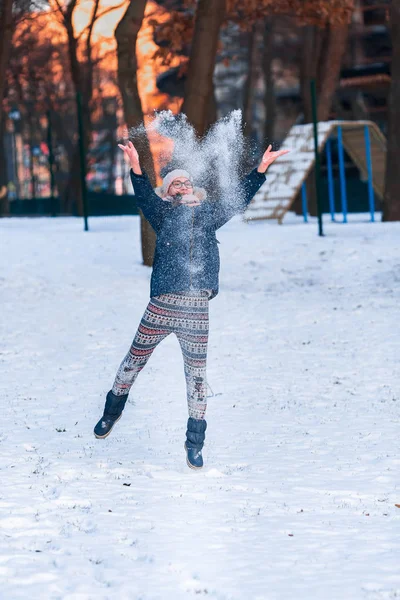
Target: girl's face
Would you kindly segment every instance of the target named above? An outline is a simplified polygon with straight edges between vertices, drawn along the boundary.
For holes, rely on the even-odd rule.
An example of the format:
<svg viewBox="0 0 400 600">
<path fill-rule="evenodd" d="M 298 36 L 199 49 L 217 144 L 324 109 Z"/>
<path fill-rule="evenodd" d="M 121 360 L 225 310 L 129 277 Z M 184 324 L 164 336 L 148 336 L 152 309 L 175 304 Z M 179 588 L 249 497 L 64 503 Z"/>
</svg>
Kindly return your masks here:
<svg viewBox="0 0 400 600">
<path fill-rule="evenodd" d="M 171 184 L 168 190 L 168 195 L 173 196 L 177 194 L 185 195 L 193 193 L 193 186 L 190 180 L 183 177 L 176 177 Z"/>
</svg>

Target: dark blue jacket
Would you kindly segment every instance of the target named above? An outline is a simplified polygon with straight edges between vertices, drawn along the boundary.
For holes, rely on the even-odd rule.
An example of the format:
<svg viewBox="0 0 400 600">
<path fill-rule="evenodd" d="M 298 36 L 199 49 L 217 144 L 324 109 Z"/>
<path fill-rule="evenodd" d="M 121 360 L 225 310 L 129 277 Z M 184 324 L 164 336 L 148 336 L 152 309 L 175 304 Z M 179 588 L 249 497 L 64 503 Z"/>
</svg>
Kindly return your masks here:
<svg viewBox="0 0 400 600">
<path fill-rule="evenodd" d="M 146 174 L 137 175 L 131 170 L 131 178 L 138 206 L 155 231 L 157 238 L 151 280 L 150 297 L 166 293 L 205 290 L 212 290 L 211 299 L 218 294 L 220 259 L 215 232 L 236 214 L 243 212 L 266 179 L 265 175 L 255 169 L 243 178 L 234 200 L 229 204 L 218 201 L 204 200 L 199 206 L 191 207 L 181 205 L 175 206 L 159 197 L 154 191 Z"/>
</svg>

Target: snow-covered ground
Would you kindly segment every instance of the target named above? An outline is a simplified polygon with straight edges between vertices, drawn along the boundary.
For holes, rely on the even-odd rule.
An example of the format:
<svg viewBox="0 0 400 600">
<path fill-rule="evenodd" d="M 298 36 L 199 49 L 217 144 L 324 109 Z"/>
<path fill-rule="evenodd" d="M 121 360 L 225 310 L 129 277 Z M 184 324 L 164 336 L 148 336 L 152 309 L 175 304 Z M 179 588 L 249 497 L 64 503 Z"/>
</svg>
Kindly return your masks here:
<svg viewBox="0 0 400 600">
<path fill-rule="evenodd" d="M 157 350 L 131 392 L 130 404 L 109 438 L 97 441 L 92 433 L 119 364 L 126 353 L 148 299 L 150 270 L 140 265 L 138 217 L 90 218 L 90 231 L 85 234 L 80 218 L 0 219 L 0 374 L 1 411 L 0 446 L 0 597 L 5 600 L 33 599 L 92 600 L 179 600 L 198 596 L 222 600 L 388 600 L 400 597 L 400 485 L 399 304 L 400 282 L 400 224 L 363 223 L 358 215 L 358 223 L 326 225 L 326 238 L 318 238 L 316 225 L 231 222 L 218 233 L 222 263 L 220 295 L 210 303 L 211 329 L 208 366 L 208 381 L 214 394 L 209 401 L 204 471 L 194 472 L 186 466 L 183 446 L 187 414 L 182 360 L 177 340 L 171 335 Z"/>
</svg>

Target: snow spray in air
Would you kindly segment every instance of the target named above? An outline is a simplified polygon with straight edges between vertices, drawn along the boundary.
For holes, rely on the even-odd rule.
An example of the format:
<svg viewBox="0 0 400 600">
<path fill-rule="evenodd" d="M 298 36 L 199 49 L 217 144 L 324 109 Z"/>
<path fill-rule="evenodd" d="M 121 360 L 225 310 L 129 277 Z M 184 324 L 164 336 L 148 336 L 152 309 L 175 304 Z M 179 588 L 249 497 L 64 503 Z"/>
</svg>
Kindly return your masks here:
<svg viewBox="0 0 400 600">
<path fill-rule="evenodd" d="M 241 203 L 239 182 L 246 169 L 254 168 L 256 161 L 256 151 L 244 137 L 242 129 L 242 110 L 234 110 L 211 126 L 205 136 L 200 138 L 196 135 L 195 131 L 184 114 L 175 115 L 170 111 L 162 111 L 158 113 L 144 126 L 129 130 L 130 137 L 137 138 L 144 134 L 145 130 L 150 134 L 154 132 L 163 138 L 167 138 L 173 142 L 173 151 L 160 152 L 161 174 L 162 178 L 170 171 L 177 168 L 188 171 L 195 185 L 206 189 L 209 199 L 231 205 Z M 170 143 L 165 146 L 171 148 Z"/>
<path fill-rule="evenodd" d="M 163 177 L 173 169 L 183 169 L 189 173 L 194 186 L 206 189 L 208 201 L 222 203 L 239 209 L 243 204 L 242 190 L 239 184 L 243 172 L 255 166 L 255 153 L 243 136 L 242 127 L 242 115 L 240 110 L 235 110 L 225 117 L 220 119 L 211 127 L 203 138 L 199 138 L 184 114 L 175 115 L 169 111 L 158 112 L 145 126 L 129 130 L 129 135 L 135 140 L 145 133 L 154 134 L 169 142 L 165 144 L 165 152 L 161 151 L 159 158 L 162 166 L 160 175 Z M 188 278 L 203 270 L 206 262 L 206 247 L 198 247 L 196 261 L 188 260 L 185 252 L 177 256 L 180 272 L 188 271 Z M 174 239 L 185 247 L 191 234 L 191 227 L 174 229 Z"/>
</svg>

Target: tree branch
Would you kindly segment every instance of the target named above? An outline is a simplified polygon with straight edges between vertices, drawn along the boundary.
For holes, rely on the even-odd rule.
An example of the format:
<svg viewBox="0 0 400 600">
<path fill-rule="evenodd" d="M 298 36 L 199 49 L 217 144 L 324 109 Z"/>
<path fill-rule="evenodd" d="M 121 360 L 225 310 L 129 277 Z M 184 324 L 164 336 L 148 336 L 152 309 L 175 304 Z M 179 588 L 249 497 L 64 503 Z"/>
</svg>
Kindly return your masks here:
<svg viewBox="0 0 400 600">
<path fill-rule="evenodd" d="M 72 15 L 75 8 L 77 4 L 77 0 L 71 0 L 67 7 L 66 12 L 62 11 L 68 21 L 72 23 Z M 58 3 L 58 0 L 55 1 Z"/>
<path fill-rule="evenodd" d="M 98 12 L 95 17 L 93 23 L 96 22 L 102 17 L 110 13 L 115 10 L 124 6 L 126 2 L 123 2 L 115 6 L 110 7 L 106 9 L 101 12 Z M 91 23 L 85 27 L 79 34 L 76 39 L 80 41 L 83 36 L 88 32 L 88 30 L 92 23 Z"/>
<path fill-rule="evenodd" d="M 98 11 L 99 5 L 100 0 L 95 0 L 92 16 L 89 25 L 88 29 L 88 33 L 86 41 L 86 52 L 87 60 L 90 61 L 91 59 L 91 39 L 93 31 L 94 24 L 96 20 L 96 16 Z"/>
<path fill-rule="evenodd" d="M 57 4 L 58 11 L 54 11 L 60 13 L 63 20 L 65 21 L 65 15 L 62 7 L 59 1 L 60 0 L 55 0 L 56 6 Z"/>
<path fill-rule="evenodd" d="M 100 0 L 95 0 L 93 8 L 92 16 L 89 25 L 88 33 L 86 41 L 86 58 L 87 62 L 86 83 L 86 94 L 88 99 L 92 98 L 93 86 L 93 69 L 92 48 L 92 44 L 91 44 L 93 29 L 97 14 L 99 6 Z"/>
<path fill-rule="evenodd" d="M 98 13 L 95 20 L 97 20 L 110 13 L 113 11 L 122 7 L 126 4 L 125 2 L 121 2 L 120 4 L 113 6 L 103 10 L 103 11 Z"/>
</svg>

